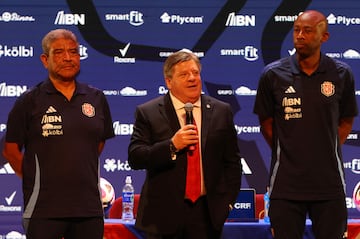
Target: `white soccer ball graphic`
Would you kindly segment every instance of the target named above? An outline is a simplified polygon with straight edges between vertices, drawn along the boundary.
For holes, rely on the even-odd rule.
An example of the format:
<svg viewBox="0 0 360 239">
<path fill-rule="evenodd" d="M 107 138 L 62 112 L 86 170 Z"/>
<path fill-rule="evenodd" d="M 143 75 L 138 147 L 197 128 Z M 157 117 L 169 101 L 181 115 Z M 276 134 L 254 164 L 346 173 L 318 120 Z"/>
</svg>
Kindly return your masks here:
<svg viewBox="0 0 360 239">
<path fill-rule="evenodd" d="M 115 200 L 115 192 L 113 187 L 110 182 L 105 179 L 101 177 L 100 180 L 101 197 L 103 208 L 106 208 L 112 205 Z"/>
</svg>

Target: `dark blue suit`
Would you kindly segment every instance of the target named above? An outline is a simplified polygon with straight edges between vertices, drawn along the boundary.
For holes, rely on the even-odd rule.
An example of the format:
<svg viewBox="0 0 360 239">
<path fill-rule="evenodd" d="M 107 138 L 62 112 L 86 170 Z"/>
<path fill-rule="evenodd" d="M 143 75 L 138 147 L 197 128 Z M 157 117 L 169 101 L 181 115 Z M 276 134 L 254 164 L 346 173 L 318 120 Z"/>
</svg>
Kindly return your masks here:
<svg viewBox="0 0 360 239">
<path fill-rule="evenodd" d="M 170 139 L 180 127 L 176 112 L 171 101 L 169 94 L 152 100 L 137 107 L 135 117 L 134 130 L 129 147 L 129 164 L 134 169 L 146 169 L 147 173 L 141 194 L 137 216 L 136 227 L 151 233 L 162 234 L 174 233 L 184 217 L 184 201 L 187 159 L 185 150 L 178 152 L 176 160 L 171 160 Z M 203 170 L 206 195 L 212 226 L 220 231 L 229 213 L 229 205 L 234 202 L 239 191 L 241 183 L 241 170 L 240 157 L 237 142 L 237 137 L 233 121 L 233 115 L 228 104 L 211 97 L 201 95 L 201 109 L 202 119 L 201 134 Z"/>
</svg>

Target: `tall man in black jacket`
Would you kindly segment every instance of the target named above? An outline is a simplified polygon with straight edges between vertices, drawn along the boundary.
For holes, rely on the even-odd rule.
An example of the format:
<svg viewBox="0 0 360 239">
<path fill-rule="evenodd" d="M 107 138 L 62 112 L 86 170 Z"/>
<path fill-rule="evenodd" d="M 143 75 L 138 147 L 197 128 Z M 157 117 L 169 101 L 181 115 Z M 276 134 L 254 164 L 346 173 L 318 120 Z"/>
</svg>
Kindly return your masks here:
<svg viewBox="0 0 360 239">
<path fill-rule="evenodd" d="M 136 107 L 134 130 L 129 147 L 129 163 L 133 169 L 146 169 L 147 175 L 142 189 L 137 216 L 136 226 L 147 232 L 147 238 L 220 238 L 224 223 L 240 189 L 241 179 L 241 165 L 236 133 L 233 121 L 233 116 L 230 105 L 205 95 L 201 95 L 202 85 L 200 73 L 201 65 L 197 56 L 188 50 L 181 50 L 170 55 L 164 65 L 164 77 L 169 93 Z M 187 167 L 188 163 L 187 154 L 198 142 L 200 150 L 200 170 L 199 174 L 200 190 L 199 198 L 193 199 L 186 195 L 187 173 Z M 184 105 L 191 102 L 193 110 L 194 123 L 186 122 L 183 116 L 185 112 Z"/>
</svg>

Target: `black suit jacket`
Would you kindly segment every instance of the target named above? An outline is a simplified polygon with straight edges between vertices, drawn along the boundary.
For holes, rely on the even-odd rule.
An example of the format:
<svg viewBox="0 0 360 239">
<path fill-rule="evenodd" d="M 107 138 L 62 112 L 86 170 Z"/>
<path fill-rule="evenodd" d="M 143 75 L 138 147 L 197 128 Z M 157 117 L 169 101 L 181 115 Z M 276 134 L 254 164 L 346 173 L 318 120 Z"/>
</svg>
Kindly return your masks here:
<svg viewBox="0 0 360 239">
<path fill-rule="evenodd" d="M 128 162 L 133 169 L 146 169 L 146 178 L 141 193 L 136 222 L 137 227 L 147 232 L 163 234 L 176 232 L 179 223 L 184 219 L 184 201 L 187 163 L 185 150 L 178 152 L 176 161 L 171 159 L 170 144 L 170 139 L 180 127 L 178 119 L 169 94 L 166 94 L 136 107 L 134 130 L 128 150 Z M 241 183 L 241 166 L 236 134 L 230 105 L 209 96 L 201 95 L 201 104 L 202 121 L 201 126 L 201 143 L 204 178 L 210 217 L 213 225 L 216 229 L 221 229 L 229 213 L 229 204 L 233 204 L 239 191 Z"/>
</svg>

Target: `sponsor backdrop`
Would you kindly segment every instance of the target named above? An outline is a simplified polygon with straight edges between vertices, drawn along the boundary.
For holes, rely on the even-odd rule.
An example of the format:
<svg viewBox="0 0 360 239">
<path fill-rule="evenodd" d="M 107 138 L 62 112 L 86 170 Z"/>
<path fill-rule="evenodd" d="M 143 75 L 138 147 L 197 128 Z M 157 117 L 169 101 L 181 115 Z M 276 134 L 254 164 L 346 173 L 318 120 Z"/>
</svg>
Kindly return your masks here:
<svg viewBox="0 0 360 239">
<path fill-rule="evenodd" d="M 302 1 L 282 0 L 229 0 L 167 1 L 87 0 L 77 1 L 55 0 L 51 1 L 39 0 L 1 0 L 0 8 L 0 139 L 5 136 L 7 115 L 17 97 L 32 86 L 46 78 L 47 74 L 39 59 L 41 52 L 41 39 L 50 30 L 57 28 L 66 28 L 75 32 L 79 39 L 82 64 L 79 80 L 90 84 L 103 90 L 111 107 L 116 137 L 108 141 L 104 151 L 100 157 L 100 174 L 114 186 L 116 197 L 120 196 L 125 177 L 132 175 L 136 193 L 140 192 L 146 171 L 132 171 L 127 162 L 127 148 L 132 131 L 134 110 L 137 105 L 167 92 L 162 75 L 162 65 L 168 54 L 183 48 L 189 48 L 200 57 L 203 65 L 203 92 L 230 103 L 233 107 L 239 146 L 241 150 L 243 169 L 243 187 L 255 188 L 258 193 L 264 193 L 268 176 L 270 151 L 261 135 L 257 118 L 252 112 L 259 75 L 264 65 L 276 59 L 294 54 L 291 31 L 293 22 L 301 11 L 308 9 L 319 9 L 327 16 L 331 36 L 329 41 L 323 45 L 323 52 L 334 58 L 342 60 L 352 66 L 356 80 L 356 94 L 360 95 L 360 30 L 360 2 L 356 0 L 348 1 L 334 1 L 306 0 Z M 0 157 L 0 235 L 20 233 L 22 229 L 18 224 L 22 209 L 21 182 L 4 159 Z M 360 217 L 352 196 L 358 182 L 360 173 L 359 138 L 360 123 L 357 117 L 353 130 L 343 148 L 347 187 L 347 207 L 351 218 Z M 13 224 L 9 229 L 1 225 Z"/>
</svg>

